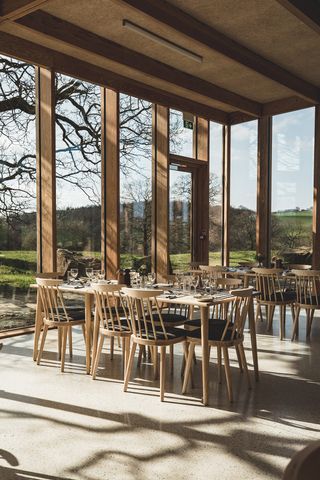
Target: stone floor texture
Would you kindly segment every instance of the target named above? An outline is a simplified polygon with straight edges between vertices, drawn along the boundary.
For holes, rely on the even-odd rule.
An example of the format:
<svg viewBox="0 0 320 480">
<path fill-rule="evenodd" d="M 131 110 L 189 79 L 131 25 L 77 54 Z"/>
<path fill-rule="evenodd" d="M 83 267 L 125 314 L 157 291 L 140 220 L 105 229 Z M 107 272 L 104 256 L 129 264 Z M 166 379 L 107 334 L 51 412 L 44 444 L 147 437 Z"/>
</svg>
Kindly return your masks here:
<svg viewBox="0 0 320 480">
<path fill-rule="evenodd" d="M 260 369 L 260 382 L 255 384 L 252 373 L 253 390 L 249 391 L 245 379 L 239 372 L 235 355 L 231 354 L 235 402 L 229 405 L 224 379 L 221 385 L 217 384 L 216 352 L 212 352 L 210 367 L 210 406 L 204 407 L 200 404 L 201 386 L 201 351 L 197 350 L 197 363 L 194 370 L 194 388 L 190 388 L 187 395 L 181 395 L 181 372 L 182 351 L 180 347 L 175 348 L 175 370 L 173 376 L 167 375 L 165 403 L 161 403 L 158 396 L 158 383 L 153 381 L 151 364 L 143 364 L 138 370 L 135 366 L 128 393 L 123 393 L 121 352 L 118 348 L 111 362 L 107 345 L 95 382 L 85 374 L 84 344 L 80 329 L 74 329 L 74 353 L 71 360 L 68 355 L 65 374 L 60 372 L 57 356 L 57 331 L 50 331 L 42 364 L 38 367 L 32 360 L 33 335 L 27 335 L 5 339 L 0 354 L 0 479 L 65 480 L 73 479 L 86 480 L 154 480 L 161 479 L 188 480 L 253 480 L 280 479 L 286 466 L 293 454 L 311 442 L 320 439 L 320 319 L 315 316 L 311 339 L 305 342 L 305 324 L 301 324 L 299 341 L 292 343 L 290 339 L 292 322 L 288 313 L 286 339 L 279 341 L 277 314 L 272 333 L 266 333 L 266 321 L 258 323 L 258 342 Z M 246 337 L 247 357 L 252 374 L 251 353 L 248 333 Z"/>
</svg>

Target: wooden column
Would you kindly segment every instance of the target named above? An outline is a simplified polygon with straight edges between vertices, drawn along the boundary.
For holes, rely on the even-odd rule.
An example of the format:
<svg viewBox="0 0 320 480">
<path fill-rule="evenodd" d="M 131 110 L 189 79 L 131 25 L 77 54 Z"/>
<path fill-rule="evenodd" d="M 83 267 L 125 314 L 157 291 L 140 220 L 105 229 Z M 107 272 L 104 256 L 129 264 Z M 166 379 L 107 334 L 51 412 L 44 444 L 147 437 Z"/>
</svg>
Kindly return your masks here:
<svg viewBox="0 0 320 480">
<path fill-rule="evenodd" d="M 47 272 L 56 270 L 56 188 L 55 163 L 55 75 L 52 70 L 41 67 L 36 67 L 36 113 L 37 125 L 36 130 L 37 142 L 37 205 L 38 209 L 37 222 L 37 241 L 38 245 L 37 249 L 38 253 L 37 255 L 38 271 Z"/>
<path fill-rule="evenodd" d="M 153 214 L 153 229 L 152 256 L 155 270 L 157 274 L 158 280 L 165 280 L 169 269 L 169 169 L 169 109 L 159 105 L 155 105 L 153 111 L 154 116 L 153 121 L 154 134 L 153 159 L 154 170 L 153 175 L 154 192 L 153 199 L 154 205 Z"/>
<path fill-rule="evenodd" d="M 315 124 L 314 147 L 314 184 L 313 207 L 313 244 L 312 267 L 315 269 L 320 269 L 320 107 L 318 104 L 315 108 Z"/>
<path fill-rule="evenodd" d="M 101 160 L 102 162 L 101 169 L 101 244 L 102 264 L 106 272 L 107 278 L 116 278 L 120 263 L 119 248 L 119 190 L 119 94 L 113 90 L 107 89 L 102 89 L 102 119 Z"/>
<path fill-rule="evenodd" d="M 197 117 L 196 122 L 196 147 L 195 149 L 196 155 L 195 159 L 203 161 L 203 165 L 198 165 L 196 171 L 194 181 L 193 218 L 193 260 L 205 265 L 209 263 L 209 254 L 208 250 L 209 246 L 209 124 L 208 120 Z"/>
<path fill-rule="evenodd" d="M 222 259 L 223 265 L 229 265 L 229 256 L 230 250 L 229 239 L 230 227 L 229 229 L 230 211 L 230 175 L 231 153 L 231 126 L 229 125 L 223 127 L 223 169 L 222 182 L 223 186 L 222 199 L 223 224 L 222 231 Z"/>
<path fill-rule="evenodd" d="M 259 253 L 263 255 L 264 259 L 263 263 L 267 266 L 270 264 L 270 246 L 271 224 L 271 175 L 272 153 L 272 117 L 263 117 L 258 120 L 258 148 L 257 171 L 257 208 L 256 231 L 256 246 L 257 254 Z"/>
</svg>

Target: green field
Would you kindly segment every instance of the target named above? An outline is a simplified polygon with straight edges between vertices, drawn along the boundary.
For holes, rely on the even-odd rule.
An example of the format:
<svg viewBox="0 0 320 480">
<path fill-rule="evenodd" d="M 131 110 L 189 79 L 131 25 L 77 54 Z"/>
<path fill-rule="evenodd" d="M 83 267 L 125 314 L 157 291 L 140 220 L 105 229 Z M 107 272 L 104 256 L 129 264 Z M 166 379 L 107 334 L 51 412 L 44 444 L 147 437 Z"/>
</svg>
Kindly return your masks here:
<svg viewBox="0 0 320 480">
<path fill-rule="evenodd" d="M 36 251 L 0 251 L 0 285 L 9 285 L 13 287 L 17 287 L 24 288 L 34 281 L 34 277 L 36 270 Z M 170 256 L 171 263 L 173 271 L 178 270 L 186 270 L 189 268 L 190 254 L 176 254 Z M 255 261 L 255 251 L 237 251 L 230 254 L 230 265 L 237 265 L 239 261 Z M 137 256 L 127 254 L 121 256 L 121 264 L 123 268 L 130 268 L 135 260 L 140 260 Z M 210 264 L 221 264 L 221 257 L 219 252 L 209 254 Z M 87 255 L 99 257 L 100 252 L 82 252 Z"/>
</svg>

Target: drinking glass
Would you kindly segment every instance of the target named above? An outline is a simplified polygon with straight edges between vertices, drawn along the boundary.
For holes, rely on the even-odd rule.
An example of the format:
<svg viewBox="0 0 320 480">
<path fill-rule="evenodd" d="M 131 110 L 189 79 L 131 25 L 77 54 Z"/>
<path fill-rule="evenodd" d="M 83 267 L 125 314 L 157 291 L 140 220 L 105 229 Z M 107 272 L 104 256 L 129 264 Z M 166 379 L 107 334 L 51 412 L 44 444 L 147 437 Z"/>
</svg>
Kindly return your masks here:
<svg viewBox="0 0 320 480">
<path fill-rule="evenodd" d="M 85 272 L 87 277 L 90 279 L 92 278 L 93 274 L 93 269 L 91 268 L 86 268 Z"/>
<path fill-rule="evenodd" d="M 70 274 L 73 279 L 76 279 L 78 275 L 78 269 L 74 268 L 70 269 Z"/>
<path fill-rule="evenodd" d="M 93 270 L 93 273 L 92 282 L 97 283 L 99 278 L 100 270 Z"/>
<path fill-rule="evenodd" d="M 98 274 L 98 279 L 100 280 L 104 280 L 105 278 L 105 274 L 104 270 L 100 270 Z"/>
<path fill-rule="evenodd" d="M 156 277 L 155 273 L 153 272 L 150 273 L 149 272 L 147 276 L 148 282 L 151 286 L 152 285 L 154 284 Z"/>
</svg>

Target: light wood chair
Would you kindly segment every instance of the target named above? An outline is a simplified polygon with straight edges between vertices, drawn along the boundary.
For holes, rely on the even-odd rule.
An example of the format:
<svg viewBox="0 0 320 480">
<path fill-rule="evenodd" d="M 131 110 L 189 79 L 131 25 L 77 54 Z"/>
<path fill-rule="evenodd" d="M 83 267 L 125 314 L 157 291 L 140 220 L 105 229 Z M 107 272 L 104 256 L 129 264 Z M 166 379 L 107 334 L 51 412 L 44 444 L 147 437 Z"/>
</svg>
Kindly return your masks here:
<svg viewBox="0 0 320 480">
<path fill-rule="evenodd" d="M 231 374 L 228 349 L 235 346 L 241 372 L 244 371 L 246 375 L 248 383 L 248 387 L 252 388 L 243 345 L 243 332 L 245 323 L 252 294 L 252 288 L 231 291 L 232 297 L 224 302 L 229 307 L 222 310 L 225 314 L 225 316 L 214 321 L 209 324 L 209 347 L 217 347 L 218 357 L 219 384 L 221 381 L 221 375 L 222 353 L 223 352 L 225 371 L 229 402 L 233 401 L 232 381 Z M 188 333 L 186 338 L 189 345 L 188 354 L 185 371 L 182 393 L 186 392 L 191 372 L 192 360 L 194 351 L 196 345 L 201 345 L 201 332 L 199 329 Z"/>
<path fill-rule="evenodd" d="M 279 305 L 280 313 L 280 340 L 284 338 L 286 311 L 287 306 L 291 306 L 292 318 L 293 320 L 295 315 L 294 307 L 296 296 L 295 291 L 286 291 L 285 284 L 281 281 L 282 269 L 270 268 L 254 268 L 253 271 L 256 276 L 256 288 L 260 293 L 259 297 L 256 298 L 257 305 L 256 316 L 256 321 L 260 315 L 262 318 L 262 311 L 261 309 L 262 305 L 267 306 L 267 328 L 269 332 L 272 327 L 275 307 Z"/>
<path fill-rule="evenodd" d="M 293 328 L 292 339 L 293 340 L 297 338 L 299 326 L 299 319 L 301 308 L 306 310 L 307 321 L 306 338 L 310 337 L 312 324 L 315 311 L 320 309 L 320 270 L 292 270 L 292 273 L 295 274 L 296 282 L 296 308 Z"/>
<path fill-rule="evenodd" d="M 124 387 L 124 391 L 127 391 L 129 381 L 132 369 L 134 356 L 137 345 L 142 345 L 146 347 L 150 347 L 153 355 L 153 363 L 157 368 L 158 358 L 158 347 L 160 347 L 160 400 L 164 401 L 166 365 L 166 347 L 185 341 L 185 334 L 184 330 L 176 328 L 166 328 L 162 317 L 157 298 L 163 292 L 158 290 L 152 290 L 132 289 L 124 288 L 123 290 L 126 296 L 128 304 L 132 331 L 132 342 L 129 359 L 125 375 Z"/>
<path fill-rule="evenodd" d="M 315 441 L 310 444 L 295 454 L 287 466 L 284 473 L 282 480 L 319 480 L 320 462 L 320 441 Z"/>
<path fill-rule="evenodd" d="M 122 349 L 124 370 L 125 370 L 129 354 L 130 349 L 131 327 L 126 307 L 120 292 L 123 285 L 105 284 L 97 284 L 93 286 L 95 298 L 95 322 L 93 346 L 93 361 L 92 376 L 95 380 L 105 338 L 110 338 L 111 344 L 111 355 L 113 355 L 113 348 L 114 338 L 118 338 L 122 340 Z M 97 333 L 99 336 L 99 342 L 97 337 Z"/>
<path fill-rule="evenodd" d="M 65 372 L 64 371 L 67 336 L 69 331 L 73 326 L 82 325 L 82 331 L 85 338 L 85 333 L 84 324 L 85 326 L 84 310 L 76 313 L 75 311 L 71 317 L 72 310 L 67 310 L 64 302 L 63 295 L 59 288 L 63 281 L 59 279 L 45 278 L 38 278 L 36 279 L 43 309 L 43 331 L 36 363 L 39 365 L 42 357 L 46 338 L 49 327 L 56 327 L 58 330 L 58 335 L 61 339 L 61 372 Z"/>
</svg>

